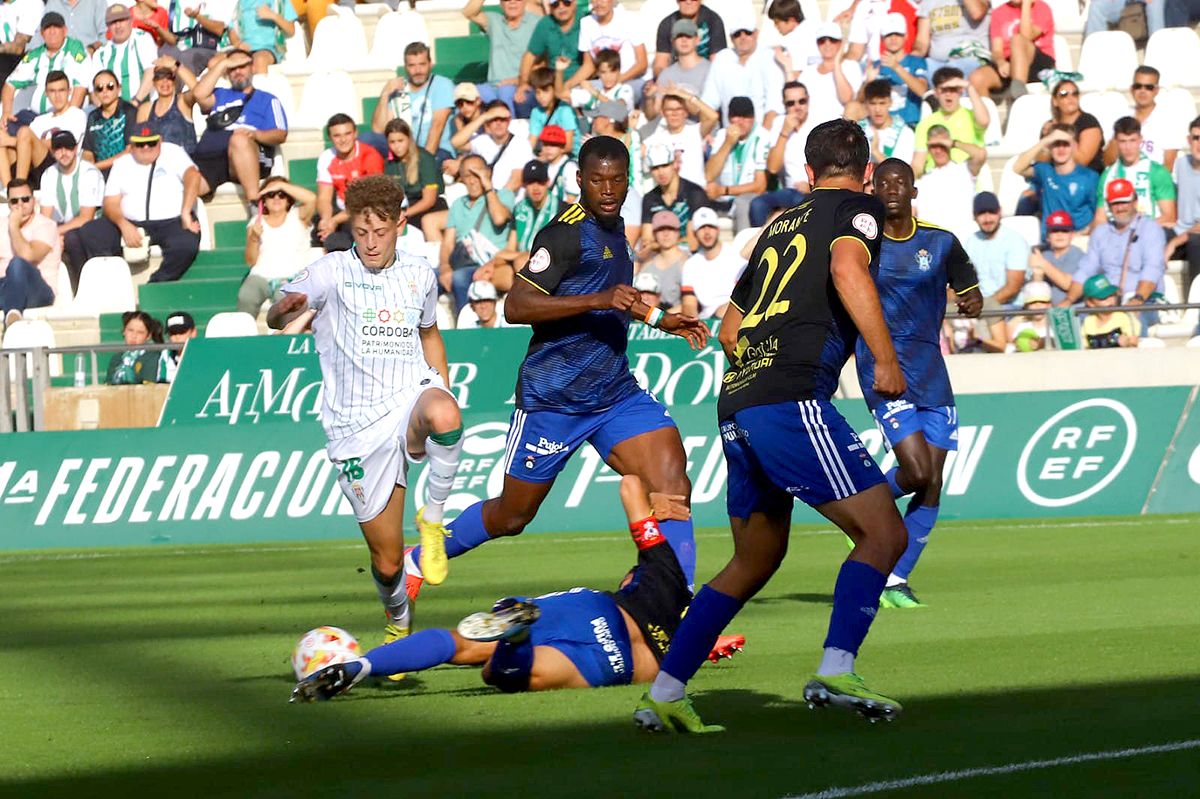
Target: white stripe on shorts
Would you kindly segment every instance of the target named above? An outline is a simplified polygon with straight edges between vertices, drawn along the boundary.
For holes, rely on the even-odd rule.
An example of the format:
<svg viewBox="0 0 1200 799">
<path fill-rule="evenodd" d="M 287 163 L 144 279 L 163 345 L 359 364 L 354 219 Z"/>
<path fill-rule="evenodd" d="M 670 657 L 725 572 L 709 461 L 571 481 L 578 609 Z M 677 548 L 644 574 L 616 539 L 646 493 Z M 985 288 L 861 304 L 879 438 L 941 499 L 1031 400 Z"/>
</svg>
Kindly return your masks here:
<svg viewBox="0 0 1200 799">
<path fill-rule="evenodd" d="M 508 442 L 504 462 L 504 473 L 507 474 L 517 451 L 523 430 L 526 413 L 519 409 L 515 409 L 512 423 L 510 429 Z"/>
<path fill-rule="evenodd" d="M 847 496 L 857 493 L 857 489 L 847 468 L 841 456 L 836 443 L 833 439 L 828 427 L 824 422 L 821 406 L 814 401 L 813 405 L 820 428 L 818 435 L 823 437 L 828 443 L 828 449 L 832 456 L 837 471 L 842 475 L 848 488 Z"/>
<path fill-rule="evenodd" d="M 818 441 L 815 431 L 816 423 L 811 405 L 812 401 L 798 402 L 800 415 L 814 451 L 829 483 L 834 492 L 836 500 L 846 497 L 845 487 L 842 483 L 839 475 L 836 475 L 829 462 L 829 456 L 825 450 L 823 442 Z"/>
</svg>

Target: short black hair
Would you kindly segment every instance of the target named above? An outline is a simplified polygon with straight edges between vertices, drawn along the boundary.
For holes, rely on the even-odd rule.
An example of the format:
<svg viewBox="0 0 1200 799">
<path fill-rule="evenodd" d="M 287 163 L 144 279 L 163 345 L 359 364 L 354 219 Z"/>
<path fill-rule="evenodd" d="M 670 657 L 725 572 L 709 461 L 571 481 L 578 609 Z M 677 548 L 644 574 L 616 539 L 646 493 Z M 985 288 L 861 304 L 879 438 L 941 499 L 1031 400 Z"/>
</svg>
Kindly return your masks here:
<svg viewBox="0 0 1200 799">
<path fill-rule="evenodd" d="M 770 5 L 767 11 L 768 18 L 773 21 L 785 21 L 790 19 L 794 19 L 798 22 L 803 22 L 805 17 L 799 0 L 775 0 Z"/>
<path fill-rule="evenodd" d="M 508 105 L 501 99 L 497 98 L 487 103 L 483 107 L 483 111 L 489 111 L 495 108 L 503 108 L 508 111 Z"/>
<path fill-rule="evenodd" d="M 880 78 L 869 82 L 863 87 L 864 99 L 867 101 L 886 98 L 890 100 L 892 92 L 892 85 L 889 80 Z"/>
<path fill-rule="evenodd" d="M 959 78 L 964 78 L 963 72 L 955 67 L 948 66 L 938 69 L 933 73 L 932 80 L 934 87 L 937 87 L 952 79 Z"/>
<path fill-rule="evenodd" d="M 782 92 L 785 96 L 787 91 L 799 88 L 805 91 L 806 97 L 808 94 L 808 90 L 805 84 L 797 80 L 787 81 L 783 86 Z"/>
<path fill-rule="evenodd" d="M 1134 72 L 1134 79 L 1138 74 L 1150 75 L 1155 79 L 1156 83 L 1159 81 L 1161 76 L 1159 70 L 1152 66 L 1148 65 L 1139 65 Z"/>
<path fill-rule="evenodd" d="M 348 124 L 355 126 L 357 126 L 352 117 L 344 113 L 336 113 L 328 119 L 325 130 L 330 133 L 333 127 Z"/>
<path fill-rule="evenodd" d="M 8 183 L 5 190 L 10 192 L 13 188 L 28 187 L 33 191 L 32 183 L 28 180 L 23 178 L 13 178 Z"/>
<path fill-rule="evenodd" d="M 611 49 L 602 49 L 596 56 L 594 60 L 597 72 L 602 64 L 615 71 L 620 72 L 621 61 L 619 52 Z"/>
<path fill-rule="evenodd" d="M 815 178 L 846 176 L 862 179 L 870 159 L 870 147 L 864 131 L 858 123 L 843 119 L 834 119 L 821 124 L 812 130 L 805 145 L 805 158 L 812 168 Z"/>
<path fill-rule="evenodd" d="M 1192 120 L 1189 124 L 1188 129 L 1189 131 L 1197 129 L 1200 129 L 1200 115 Z"/>
<path fill-rule="evenodd" d="M 102 69 L 93 75 L 91 84 L 94 88 L 96 79 L 103 75 L 109 75 L 117 86 L 121 85 L 118 77 L 114 71 L 109 69 Z"/>
<path fill-rule="evenodd" d="M 408 44 L 405 48 L 403 53 L 404 57 L 424 55 L 430 58 L 430 49 L 428 45 L 420 41 L 415 41 Z"/>
<path fill-rule="evenodd" d="M 912 167 L 907 161 L 898 158 L 890 157 L 881 162 L 874 170 L 874 175 L 878 176 L 886 172 L 897 171 L 907 175 L 910 181 L 915 181 L 915 174 Z"/>
<path fill-rule="evenodd" d="M 1141 123 L 1134 116 L 1125 116 L 1116 120 L 1114 124 L 1114 136 L 1121 135 L 1141 134 Z"/>
<path fill-rule="evenodd" d="M 601 135 L 589 138 L 583 145 L 579 153 L 578 163 L 580 170 L 585 169 L 590 160 L 602 161 L 607 160 L 619 161 L 628 167 L 630 159 L 629 152 L 625 144 L 615 137 Z"/>
<path fill-rule="evenodd" d="M 51 70 L 46 76 L 44 85 L 48 86 L 53 83 L 60 82 L 65 82 L 70 83 L 70 80 L 65 71 L 59 70 Z"/>
<path fill-rule="evenodd" d="M 555 83 L 555 72 L 551 69 L 547 67 L 540 67 L 532 70 L 529 76 L 529 84 L 535 89 L 541 89 L 552 88 Z"/>
</svg>

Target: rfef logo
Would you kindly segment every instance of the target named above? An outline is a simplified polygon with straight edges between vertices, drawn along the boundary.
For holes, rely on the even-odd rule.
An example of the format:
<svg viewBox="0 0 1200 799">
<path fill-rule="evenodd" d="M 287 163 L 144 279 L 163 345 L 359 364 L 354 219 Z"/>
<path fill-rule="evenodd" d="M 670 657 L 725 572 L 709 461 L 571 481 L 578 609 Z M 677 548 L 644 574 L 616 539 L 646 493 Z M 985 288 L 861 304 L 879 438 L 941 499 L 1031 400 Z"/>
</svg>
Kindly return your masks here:
<svg viewBox="0 0 1200 799">
<path fill-rule="evenodd" d="M 1133 453 L 1137 438 L 1137 423 L 1129 408 L 1121 402 L 1106 398 L 1095 398 L 1074 403 L 1054 414 L 1039 427 L 1023 449 L 1017 468 L 1018 487 L 1028 500 L 1042 507 L 1063 507 L 1078 503 L 1100 492 L 1119 476 Z"/>
</svg>

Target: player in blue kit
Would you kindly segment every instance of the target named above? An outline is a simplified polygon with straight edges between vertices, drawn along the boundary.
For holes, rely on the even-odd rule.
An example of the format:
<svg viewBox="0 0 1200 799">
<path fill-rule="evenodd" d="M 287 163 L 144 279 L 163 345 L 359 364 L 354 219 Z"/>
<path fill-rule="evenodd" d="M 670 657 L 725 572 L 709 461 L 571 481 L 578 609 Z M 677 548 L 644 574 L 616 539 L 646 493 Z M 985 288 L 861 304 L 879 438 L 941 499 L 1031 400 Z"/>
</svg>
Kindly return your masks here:
<svg viewBox="0 0 1200 799">
<path fill-rule="evenodd" d="M 691 497 L 681 436 L 663 404 L 636 384 L 626 354 L 630 316 L 686 339 L 695 350 L 705 346 L 709 330 L 700 320 L 647 307 L 632 287 L 633 263 L 619 212 L 628 190 L 629 151 L 618 139 L 599 135 L 585 142 L 579 157 L 580 202 L 569 206 L 536 235 L 528 264 L 519 272 L 504 305 L 508 322 L 532 325 L 533 336 L 519 373 L 505 456 L 505 482 L 500 496 L 468 507 L 450 526 L 445 545 L 447 556 L 454 558 L 495 537 L 518 535 L 533 518 L 574 451 L 586 440 L 618 474 L 639 476 L 652 492 Z M 691 519 L 665 521 L 661 529 L 677 556 L 690 585 L 694 579 L 695 551 Z M 418 576 L 419 546 L 405 559 L 409 575 Z M 420 589 L 414 580 L 409 595 Z"/>
<path fill-rule="evenodd" d="M 904 516 L 909 544 L 890 574 L 880 600 L 881 607 L 904 608 L 920 606 L 907 581 L 919 558 L 938 517 L 943 468 L 948 451 L 957 449 L 957 412 L 947 370 L 938 342 L 947 303 L 947 284 L 952 289 L 958 309 L 967 316 L 979 316 L 983 302 L 974 265 L 953 233 L 913 218 L 912 203 L 917 194 L 912 168 L 900 159 L 887 159 L 874 170 L 875 195 L 885 207 L 884 237 L 876 283 L 884 314 L 909 389 L 898 398 L 885 398 L 873 389 L 875 361 L 869 348 L 860 340 L 856 350 L 857 370 L 864 397 L 899 464 L 885 475 L 895 497 L 913 494 Z"/>
<path fill-rule="evenodd" d="M 841 528 L 856 544 L 837 576 L 829 627 L 819 668 L 802 690 L 808 704 L 845 706 L 871 719 L 896 717 L 901 703 L 868 688 L 854 670 L 855 658 L 875 616 L 886 578 L 905 548 L 906 532 L 884 477 L 852 429 L 829 401 L 859 335 L 876 358 L 874 391 L 882 396 L 902 396 L 907 388 L 884 320 L 872 276 L 879 252 L 884 210 L 878 200 L 861 191 L 870 174 L 870 147 L 859 125 L 839 119 L 816 126 L 806 142 L 805 153 L 812 194 L 764 229 L 746 269 L 734 289 L 719 335 L 729 361 L 717 406 L 728 471 L 728 512 L 734 539 L 734 556 L 721 572 L 697 592 L 650 689 L 635 709 L 634 722 L 647 730 L 704 733 L 723 729 L 702 723 L 684 690 L 722 630 L 772 576 L 786 555 L 794 497 L 802 499 Z"/>
</svg>

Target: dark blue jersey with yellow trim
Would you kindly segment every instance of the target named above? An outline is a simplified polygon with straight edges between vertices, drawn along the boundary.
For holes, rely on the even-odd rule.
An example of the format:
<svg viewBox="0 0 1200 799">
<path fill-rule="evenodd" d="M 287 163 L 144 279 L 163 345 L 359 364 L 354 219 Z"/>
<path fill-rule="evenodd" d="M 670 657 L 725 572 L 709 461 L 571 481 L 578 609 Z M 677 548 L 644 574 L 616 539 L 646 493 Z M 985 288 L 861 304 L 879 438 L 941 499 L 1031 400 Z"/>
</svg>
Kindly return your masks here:
<svg viewBox="0 0 1200 799">
<path fill-rule="evenodd" d="M 589 312 L 554 321 L 534 324 L 531 343 L 519 371 L 515 400 L 517 408 L 527 411 L 552 411 L 560 413 L 588 413 L 608 408 L 641 389 L 632 376 L 626 354 L 629 313 L 613 310 Z M 535 236 L 530 261 L 517 275 L 543 293 L 560 297 L 599 293 L 619 284 L 632 284 L 633 264 L 620 219 L 612 229 L 602 225 L 579 204 L 571 204 Z"/>
<path fill-rule="evenodd" d="M 954 404 L 953 392 L 940 347 L 940 333 L 947 303 L 947 285 L 960 294 L 977 285 L 976 270 L 954 233 L 915 219 L 912 231 L 906 238 L 893 239 L 884 235 L 876 280 L 884 315 L 908 388 L 901 398 L 919 407 L 940 407 Z M 866 402 L 872 410 L 886 400 L 872 390 L 875 360 L 863 342 L 859 341 L 856 351 L 857 371 Z"/>
<path fill-rule="evenodd" d="M 839 375 L 854 348 L 859 333 L 837 295 L 830 272 L 832 248 L 837 241 L 848 238 L 860 243 L 868 252 L 872 274 L 877 266 L 884 207 L 875 197 L 846 189 L 818 188 L 801 204 L 790 209 L 765 229 L 730 299 L 743 316 L 733 362 L 725 374 L 717 408 L 721 420 L 744 408 L 786 401 L 828 400 L 837 388 Z"/>
</svg>

